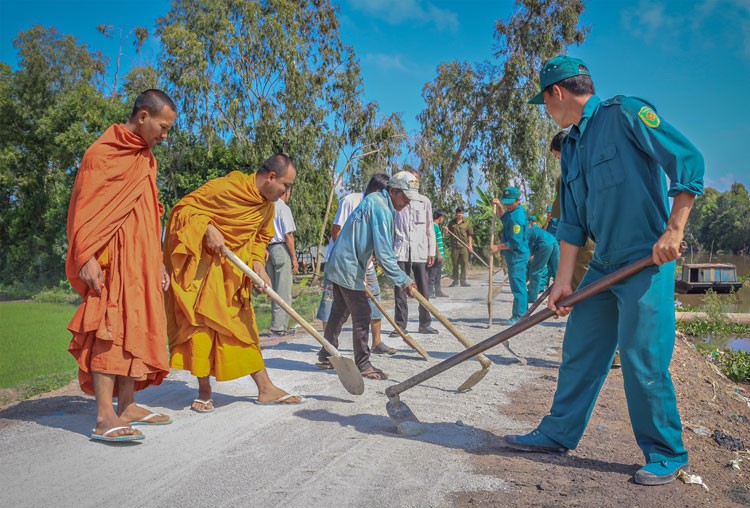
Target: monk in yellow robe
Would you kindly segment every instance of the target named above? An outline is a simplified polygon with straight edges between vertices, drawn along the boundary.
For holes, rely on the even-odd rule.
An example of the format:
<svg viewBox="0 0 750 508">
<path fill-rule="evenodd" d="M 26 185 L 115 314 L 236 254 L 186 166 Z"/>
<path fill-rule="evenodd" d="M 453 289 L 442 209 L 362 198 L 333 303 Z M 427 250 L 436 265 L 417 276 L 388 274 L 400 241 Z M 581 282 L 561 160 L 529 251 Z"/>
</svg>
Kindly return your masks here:
<svg viewBox="0 0 750 508">
<path fill-rule="evenodd" d="M 275 202 L 291 187 L 296 177 L 296 171 L 288 155 L 278 154 L 266 160 L 257 173 L 247 175 L 239 170 L 208 182 L 179 201 L 173 209 L 168 223 L 164 249 L 164 261 L 172 280 L 166 299 L 171 368 L 189 371 L 198 378 L 199 389 L 198 398 L 193 401 L 192 409 L 199 412 L 208 412 L 214 409 L 210 376 L 223 381 L 251 375 L 258 388 L 257 403 L 297 404 L 305 401 L 302 397 L 289 394 L 272 383 L 265 367 L 260 348 L 260 340 L 251 299 L 252 283 L 242 272 L 221 254 L 222 247 L 226 246 L 233 251 L 270 285 L 265 269 L 267 245 L 274 235 Z"/>
<path fill-rule="evenodd" d="M 73 187 L 68 215 L 67 232 L 69 247 L 66 262 L 66 275 L 83 300 L 67 327 L 74 336 L 68 349 L 78 362 L 80 389 L 96 397 L 97 417 L 92 439 L 108 441 L 126 441 L 143 439 L 144 435 L 130 425 L 150 425 L 170 423 L 169 417 L 153 413 L 135 404 L 134 392 L 161 383 L 169 371 L 166 347 L 166 323 L 162 293 L 170 282 L 161 259 L 161 217 L 165 210 L 159 202 L 156 181 L 157 164 L 151 148 L 165 140 L 176 118 L 176 106 L 164 92 L 152 89 L 139 95 L 127 124 L 114 124 L 85 152 Z M 113 405 L 114 396 L 118 399 L 116 412 Z"/>
</svg>

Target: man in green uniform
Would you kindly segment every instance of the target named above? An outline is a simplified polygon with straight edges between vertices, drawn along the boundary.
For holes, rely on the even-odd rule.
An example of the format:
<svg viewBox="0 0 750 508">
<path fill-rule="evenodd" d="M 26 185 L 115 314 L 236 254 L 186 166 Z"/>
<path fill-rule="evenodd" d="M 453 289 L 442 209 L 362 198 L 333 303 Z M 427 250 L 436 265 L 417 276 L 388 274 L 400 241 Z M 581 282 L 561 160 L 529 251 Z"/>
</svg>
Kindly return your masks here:
<svg viewBox="0 0 750 508">
<path fill-rule="evenodd" d="M 547 306 L 563 317 L 572 309 L 557 306 L 558 301 L 573 292 L 571 285 L 576 256 L 588 237 L 596 241 L 595 253 L 581 286 L 585 286 L 649 254 L 655 264 L 576 305 L 567 323 L 557 389 L 550 413 L 531 434 L 504 437 L 510 448 L 531 452 L 564 453 L 576 447 L 583 434 L 619 342 L 625 391 L 633 431 L 647 463 L 632 477 L 638 484 L 657 485 L 673 482 L 681 470 L 688 470 L 688 455 L 682 441 L 682 429 L 669 369 L 675 338 L 675 317 L 673 303 L 675 258 L 679 257 L 684 227 L 696 195 L 702 194 L 704 167 L 702 155 L 682 134 L 656 114 L 654 107 L 642 99 L 618 96 L 603 102 L 596 94 L 588 69 L 581 60 L 561 55 L 546 63 L 540 73 L 541 92 L 529 102 L 542 104 L 561 128 L 572 126 L 562 145 L 561 217 L 557 237 L 561 244 L 561 260 Z M 674 198 L 670 212 L 667 197 Z"/>
<path fill-rule="evenodd" d="M 454 287 L 460 285 L 464 287 L 471 286 L 466 281 L 469 259 L 469 251 L 473 249 L 473 230 L 472 226 L 468 221 L 464 220 L 464 211 L 463 207 L 456 207 L 456 217 L 448 223 L 448 230 L 452 233 L 451 240 L 451 248 L 453 263 L 453 282 L 449 287 Z"/>
</svg>

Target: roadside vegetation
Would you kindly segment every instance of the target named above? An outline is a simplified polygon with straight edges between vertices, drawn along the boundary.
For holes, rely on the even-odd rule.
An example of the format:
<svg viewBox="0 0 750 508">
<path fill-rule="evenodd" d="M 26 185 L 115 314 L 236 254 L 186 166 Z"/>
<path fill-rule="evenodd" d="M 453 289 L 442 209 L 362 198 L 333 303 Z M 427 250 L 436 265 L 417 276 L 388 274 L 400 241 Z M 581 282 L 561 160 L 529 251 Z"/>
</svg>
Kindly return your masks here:
<svg viewBox="0 0 750 508">
<path fill-rule="evenodd" d="M 743 351 L 736 351 L 728 347 L 721 347 L 715 343 L 716 338 L 736 336 L 741 337 L 750 337 L 750 326 L 729 322 L 721 307 L 722 302 L 718 294 L 709 289 L 704 298 L 704 306 L 699 309 L 690 308 L 685 310 L 706 312 L 707 316 L 706 320 L 691 322 L 677 322 L 677 329 L 692 338 L 696 349 L 708 357 L 732 381 L 740 383 L 750 383 L 750 353 Z M 711 337 L 714 341 L 708 342 L 696 340 L 702 337 Z"/>
</svg>

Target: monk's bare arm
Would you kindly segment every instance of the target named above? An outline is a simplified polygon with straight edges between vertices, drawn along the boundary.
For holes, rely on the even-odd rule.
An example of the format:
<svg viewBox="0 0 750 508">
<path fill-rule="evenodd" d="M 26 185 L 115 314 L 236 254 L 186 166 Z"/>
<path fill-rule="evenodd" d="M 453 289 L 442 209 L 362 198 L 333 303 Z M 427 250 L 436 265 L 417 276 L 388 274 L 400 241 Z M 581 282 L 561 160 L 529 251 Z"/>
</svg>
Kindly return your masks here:
<svg viewBox="0 0 750 508">
<path fill-rule="evenodd" d="M 220 231 L 216 227 L 211 224 L 208 224 L 206 231 L 204 235 L 204 244 L 206 248 L 210 253 L 215 254 L 221 254 L 223 248 L 225 244 L 224 238 Z"/>
<path fill-rule="evenodd" d="M 93 257 L 84 264 L 79 273 L 79 277 L 92 289 L 101 297 L 101 291 L 104 286 L 103 273 L 99 264 L 95 257 Z"/>
</svg>

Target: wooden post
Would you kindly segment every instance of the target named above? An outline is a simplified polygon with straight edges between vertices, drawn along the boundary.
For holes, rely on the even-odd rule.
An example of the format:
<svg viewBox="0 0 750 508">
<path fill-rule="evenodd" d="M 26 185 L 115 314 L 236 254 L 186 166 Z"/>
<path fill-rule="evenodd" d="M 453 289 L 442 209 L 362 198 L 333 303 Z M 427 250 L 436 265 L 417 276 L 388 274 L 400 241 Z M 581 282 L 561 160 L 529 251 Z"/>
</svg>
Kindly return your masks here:
<svg viewBox="0 0 750 508">
<path fill-rule="evenodd" d="M 494 277 L 494 255 L 491 249 L 495 242 L 496 216 L 496 206 L 493 202 L 493 209 L 490 233 L 489 269 L 488 271 L 489 285 L 487 298 L 488 316 L 488 328 L 491 328 L 493 324 L 493 313 L 494 291 L 493 279 Z"/>
</svg>

